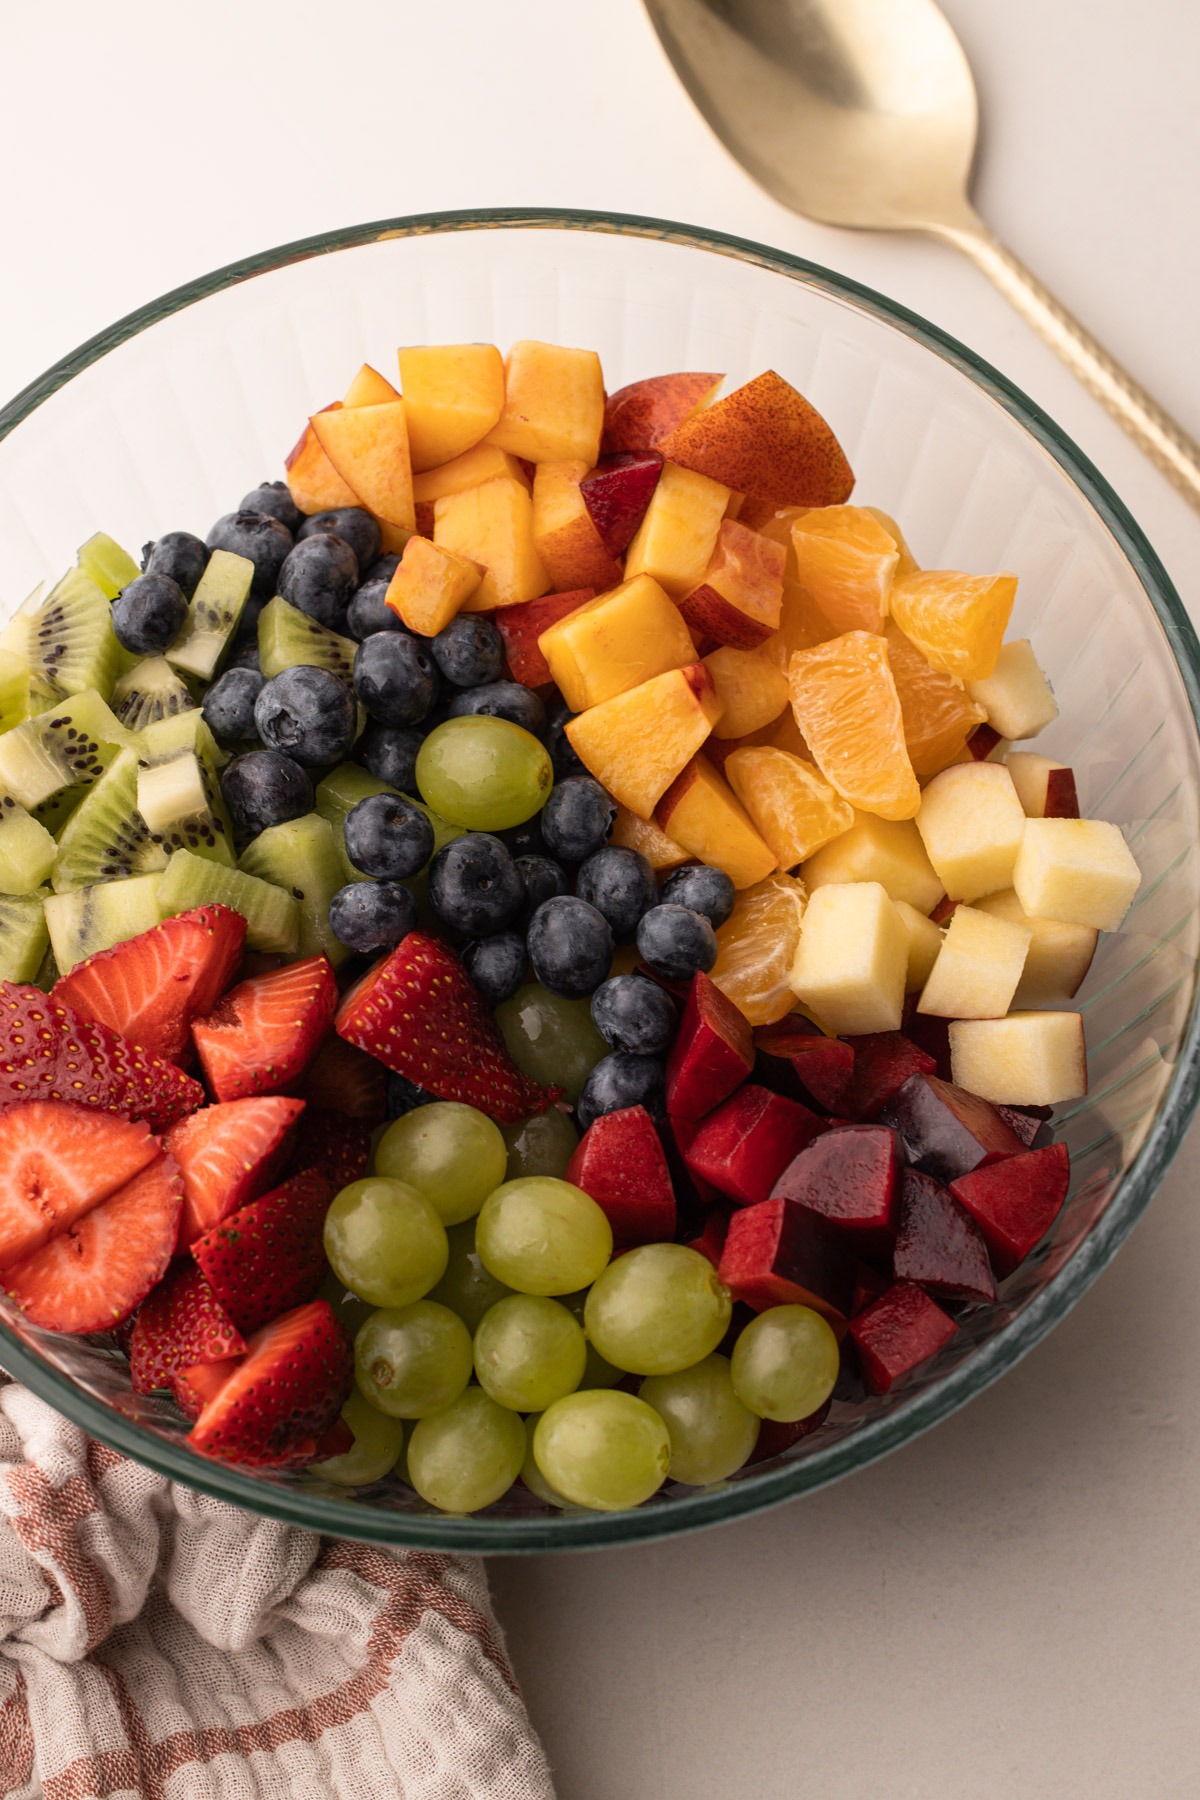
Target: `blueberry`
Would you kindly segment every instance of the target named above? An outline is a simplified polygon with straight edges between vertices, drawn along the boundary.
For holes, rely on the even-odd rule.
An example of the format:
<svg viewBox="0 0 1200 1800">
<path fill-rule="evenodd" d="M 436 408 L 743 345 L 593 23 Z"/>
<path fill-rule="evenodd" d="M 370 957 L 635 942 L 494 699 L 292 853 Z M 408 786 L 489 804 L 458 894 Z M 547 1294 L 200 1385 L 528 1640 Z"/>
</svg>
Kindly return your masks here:
<svg viewBox="0 0 1200 1800">
<path fill-rule="evenodd" d="M 247 668 L 261 673 L 261 669 L 257 633 L 253 631 L 244 633 L 240 632 L 234 640 L 226 662 L 226 669 L 235 668 Z"/>
<path fill-rule="evenodd" d="M 142 572 L 168 576 L 176 582 L 188 599 L 192 597 L 208 562 L 209 550 L 202 540 L 187 531 L 173 531 L 165 534 L 154 542 L 143 547 Z"/>
<path fill-rule="evenodd" d="M 663 901 L 681 905 L 708 918 L 715 930 L 730 917 L 736 898 L 736 890 L 731 878 L 723 871 L 700 863 L 676 869 L 664 883 L 661 896 Z"/>
<path fill-rule="evenodd" d="M 515 858 L 546 855 L 546 847 L 541 831 L 539 818 L 536 816 L 514 827 L 507 828 L 497 833 Z"/>
<path fill-rule="evenodd" d="M 592 1019 L 601 1036 L 615 1050 L 644 1055 L 654 1055 L 666 1051 L 674 1039 L 677 1022 L 676 1008 L 670 995 L 654 982 L 639 974 L 613 976 L 596 989 L 591 1001 Z"/>
<path fill-rule="evenodd" d="M 111 623 L 118 641 L 125 649 L 141 655 L 157 655 L 166 649 L 178 634 L 188 614 L 188 600 L 178 583 L 169 576 L 157 573 L 146 573 L 136 577 L 123 588 L 111 607 Z"/>
<path fill-rule="evenodd" d="M 387 1080 L 386 1099 L 387 1116 L 390 1121 L 421 1106 L 434 1102 L 438 1097 L 405 1077 L 396 1073 L 390 1073 Z"/>
<path fill-rule="evenodd" d="M 524 890 L 519 873 L 507 849 L 494 835 L 471 831 L 451 841 L 434 856 L 429 872 L 429 901 L 441 919 L 453 928 L 474 936 L 486 936 L 503 930 L 514 921 L 524 906 Z"/>
<path fill-rule="evenodd" d="M 665 1101 L 665 1070 L 662 1061 L 655 1057 L 616 1051 L 599 1061 L 589 1073 L 576 1107 L 576 1120 L 581 1130 L 587 1130 L 599 1116 L 637 1105 L 643 1106 L 655 1119 L 663 1117 Z"/>
<path fill-rule="evenodd" d="M 253 563 L 255 571 L 251 586 L 251 594 L 267 599 L 275 594 L 279 573 L 293 544 L 292 535 L 285 525 L 269 514 L 249 511 L 239 511 L 221 517 L 209 532 L 206 542 L 210 551 L 219 549 L 247 558 Z"/>
<path fill-rule="evenodd" d="M 381 581 L 389 583 L 400 563 L 401 559 L 400 555 L 389 553 L 379 557 L 366 571 L 363 580 L 367 582 Z"/>
<path fill-rule="evenodd" d="M 493 1007 L 511 997 L 523 983 L 528 961 L 525 939 L 521 932 L 507 931 L 477 940 L 462 950 L 462 961 L 475 985 Z"/>
<path fill-rule="evenodd" d="M 275 481 L 260 484 L 243 498 L 238 510 L 267 514 L 279 520 L 294 537 L 303 523 L 304 515 L 295 503 L 285 482 Z"/>
<path fill-rule="evenodd" d="M 328 911 L 329 924 L 335 936 L 350 949 L 366 955 L 393 949 L 416 926 L 417 914 L 416 902 L 411 892 L 397 882 L 368 880 L 349 884 L 338 890 L 331 899 Z"/>
<path fill-rule="evenodd" d="M 496 681 L 502 674 L 505 661 L 503 639 L 496 627 L 484 614 L 458 614 L 432 639 L 431 646 L 436 663 L 445 679 L 456 687 L 468 689 Z"/>
<path fill-rule="evenodd" d="M 352 547 L 330 533 L 304 536 L 288 554 L 278 574 L 277 592 L 287 602 L 331 630 L 340 631 L 345 627 L 347 606 L 359 582 L 358 563 Z"/>
<path fill-rule="evenodd" d="M 380 556 L 382 538 L 379 524 L 370 513 L 360 508 L 337 508 L 315 514 L 305 519 L 298 532 L 298 539 L 305 539 L 314 534 L 334 534 L 353 549 L 360 569 L 368 569 Z"/>
<path fill-rule="evenodd" d="M 383 724 L 396 726 L 413 725 L 426 718 L 437 697 L 439 684 L 434 662 L 425 643 L 403 632 L 375 632 L 363 640 L 355 654 L 353 678 L 356 693 L 370 715 Z"/>
<path fill-rule="evenodd" d="M 605 918 L 587 902 L 571 896 L 549 898 L 535 911 L 528 929 L 528 951 L 537 978 L 548 990 L 567 998 L 581 998 L 591 993 L 607 975 L 613 952 L 613 935 Z"/>
<path fill-rule="evenodd" d="M 615 818 L 616 804 L 599 782 L 586 774 L 559 781 L 552 791 L 542 811 L 540 820 L 544 841 L 551 854 L 567 863 L 581 863 L 605 844 Z"/>
<path fill-rule="evenodd" d="M 377 632 L 405 630 L 397 612 L 385 603 L 389 584 L 386 580 L 368 580 L 361 585 L 350 600 L 346 615 L 345 629 L 348 635 L 359 641 Z"/>
<path fill-rule="evenodd" d="M 357 754 L 363 765 L 380 780 L 406 794 L 417 795 L 415 772 L 416 759 L 425 735 L 421 728 L 387 726 L 373 722 L 367 728 L 360 741 Z"/>
<path fill-rule="evenodd" d="M 543 740 L 551 756 L 556 779 L 562 781 L 577 775 L 586 775 L 586 768 L 575 752 L 565 735 L 565 726 L 576 716 L 561 698 L 546 704 L 546 726 Z"/>
<path fill-rule="evenodd" d="M 289 757 L 272 750 L 255 750 L 233 759 L 223 770 L 220 780 L 221 792 L 239 839 L 250 839 L 268 827 L 302 816 L 312 810 L 314 798 L 312 784 L 305 770 Z"/>
<path fill-rule="evenodd" d="M 229 742 L 251 739 L 256 735 L 254 708 L 258 696 L 265 684 L 261 671 L 243 666 L 227 668 L 208 690 L 202 703 L 202 714 L 205 722 L 217 738 Z"/>
<path fill-rule="evenodd" d="M 583 862 L 577 872 L 575 893 L 599 910 L 608 921 L 617 942 L 625 942 L 633 937 L 640 919 L 658 900 L 657 886 L 652 866 L 644 856 L 632 849 L 606 845 Z"/>
<path fill-rule="evenodd" d="M 507 719 L 539 738 L 545 727 L 545 709 L 539 697 L 528 688 L 514 681 L 501 680 L 470 688 L 454 696 L 449 708 L 450 717 L 485 715 Z"/>
<path fill-rule="evenodd" d="M 413 803 L 397 795 L 385 793 L 367 797 L 351 808 L 344 820 L 344 835 L 346 855 L 355 868 L 377 879 L 397 881 L 413 876 L 426 866 L 433 854 L 435 842 L 433 827 L 427 814 Z"/>
<path fill-rule="evenodd" d="M 643 915 L 637 929 L 637 948 L 644 961 L 660 975 L 679 980 L 689 980 L 698 971 L 711 969 L 717 957 L 718 945 L 712 925 L 705 916 L 679 904 L 665 903 L 653 907 Z"/>
<path fill-rule="evenodd" d="M 565 871 L 559 863 L 546 856 L 530 854 L 516 857 L 516 866 L 521 877 L 525 895 L 525 916 L 527 923 L 541 904 L 545 901 L 569 893 L 569 882 Z"/>
<path fill-rule="evenodd" d="M 357 712 L 353 695 L 347 685 L 331 672 L 312 665 L 296 664 L 266 682 L 255 704 L 255 722 L 258 736 L 268 748 L 280 750 L 306 766 L 332 765 L 347 756 L 357 733 Z"/>
</svg>

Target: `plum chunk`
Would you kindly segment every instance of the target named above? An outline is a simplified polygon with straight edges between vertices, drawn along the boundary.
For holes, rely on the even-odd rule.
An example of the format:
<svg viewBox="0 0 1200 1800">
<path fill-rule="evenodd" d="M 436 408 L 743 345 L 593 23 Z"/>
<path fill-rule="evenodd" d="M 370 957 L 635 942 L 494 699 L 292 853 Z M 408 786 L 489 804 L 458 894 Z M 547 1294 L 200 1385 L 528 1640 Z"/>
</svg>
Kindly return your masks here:
<svg viewBox="0 0 1200 1800">
<path fill-rule="evenodd" d="M 855 1066 L 854 1051 L 850 1042 L 827 1037 L 806 1021 L 794 1015 L 754 1031 L 754 1044 L 761 1053 L 760 1062 L 785 1063 L 804 1092 L 823 1110 L 835 1114 L 849 1111 Z M 769 1072 L 765 1083 L 773 1085 Z"/>
<path fill-rule="evenodd" d="M 853 1242 L 856 1255 L 888 1255 L 893 1240 L 901 1147 L 895 1131 L 883 1125 L 851 1125 L 829 1130 L 805 1147 L 779 1176 L 771 1197 L 800 1203 L 846 1233 Z"/>
<path fill-rule="evenodd" d="M 857 1349 L 864 1382 L 869 1393 L 880 1394 L 888 1392 L 896 1382 L 933 1356 L 954 1335 L 957 1328 L 953 1320 L 917 1284 L 901 1280 L 850 1321 L 849 1334 Z"/>
<path fill-rule="evenodd" d="M 796 1156 L 826 1129 L 826 1122 L 804 1105 L 747 1082 L 701 1122 L 683 1156 L 693 1177 L 709 1184 L 740 1206 L 768 1199 L 778 1178 Z"/>
<path fill-rule="evenodd" d="M 983 1235 L 965 1209 L 931 1176 L 912 1169 L 905 1170 L 901 1180 L 898 1229 L 892 1267 L 897 1278 L 918 1283 L 936 1295 L 987 1302 L 996 1299 L 995 1283 Z"/>
<path fill-rule="evenodd" d="M 851 1316 L 862 1311 L 885 1292 L 892 1284 L 892 1278 L 883 1274 L 865 1262 L 860 1262 L 856 1269 L 854 1289 L 851 1304 Z"/>
<path fill-rule="evenodd" d="M 884 1032 L 860 1036 L 847 1040 L 853 1054 L 853 1080 L 847 1110 L 855 1118 L 867 1120 L 876 1118 L 912 1075 L 935 1073 L 935 1059 L 900 1032 Z"/>
<path fill-rule="evenodd" d="M 818 1429 L 826 1421 L 832 1402 L 828 1399 L 819 1409 L 800 1421 L 786 1423 L 764 1419 L 761 1423 L 757 1442 L 747 1461 L 747 1466 L 773 1458 Z"/>
<path fill-rule="evenodd" d="M 1051 1107 L 1020 1107 L 997 1105 L 997 1111 L 1027 1148 L 1042 1148 L 1050 1141 L 1047 1124 L 1052 1112 Z"/>
<path fill-rule="evenodd" d="M 738 1210 L 732 1215 L 719 1266 L 720 1279 L 736 1296 L 758 1311 L 777 1304 L 799 1303 L 821 1312 L 838 1330 L 844 1325 L 853 1293 L 855 1252 L 847 1237 L 818 1214 L 789 1200 L 771 1199 Z"/>
<path fill-rule="evenodd" d="M 713 1207 L 705 1217 L 700 1232 L 686 1240 L 688 1247 L 701 1252 L 718 1270 L 728 1230 L 729 1216 L 719 1207 Z"/>
<path fill-rule="evenodd" d="M 975 1169 L 950 1183 L 950 1192 L 972 1217 L 985 1240 L 996 1276 L 1001 1279 L 1013 1272 L 1049 1229 L 1065 1201 L 1069 1185 L 1069 1155 L 1065 1144 L 1056 1143 Z"/>
<path fill-rule="evenodd" d="M 676 1203 L 668 1165 L 654 1122 L 640 1104 L 599 1116 L 584 1134 L 565 1171 L 565 1179 L 584 1190 L 601 1206 L 611 1224 L 617 1248 L 672 1240 L 676 1229 Z"/>
<path fill-rule="evenodd" d="M 1021 1154 L 1025 1145 L 990 1103 L 932 1074 L 913 1074 L 883 1110 L 880 1119 L 899 1133 L 908 1162 L 946 1185 L 985 1164 Z"/>
<path fill-rule="evenodd" d="M 749 1075 L 754 1061 L 751 1028 L 743 1014 L 702 971 L 693 977 L 677 1035 L 667 1063 L 667 1107 L 669 1115 L 685 1119 L 699 1119 L 727 1098 Z"/>
<path fill-rule="evenodd" d="M 662 469 L 662 456 L 651 450 L 620 452 L 602 457 L 597 465 L 580 483 L 580 493 L 593 525 L 610 556 L 622 557 L 635 534 L 656 488 Z"/>
</svg>

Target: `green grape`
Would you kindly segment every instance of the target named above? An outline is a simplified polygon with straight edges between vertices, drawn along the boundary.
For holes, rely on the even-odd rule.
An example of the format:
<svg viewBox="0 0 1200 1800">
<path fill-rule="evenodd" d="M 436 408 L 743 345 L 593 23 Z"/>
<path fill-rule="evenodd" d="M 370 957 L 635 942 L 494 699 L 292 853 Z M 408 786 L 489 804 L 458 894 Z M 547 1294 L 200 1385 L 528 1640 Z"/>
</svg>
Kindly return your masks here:
<svg viewBox="0 0 1200 1800">
<path fill-rule="evenodd" d="M 577 1389 L 586 1365 L 586 1346 L 582 1327 L 565 1306 L 552 1298 L 515 1294 L 495 1304 L 482 1319 L 474 1338 L 474 1367 L 481 1386 L 501 1404 L 519 1412 L 543 1411 L 551 1402 Z"/>
<path fill-rule="evenodd" d="M 354 1435 L 354 1443 L 348 1451 L 311 1465 L 311 1474 L 340 1485 L 362 1486 L 378 1480 L 394 1469 L 403 1450 L 404 1426 L 399 1420 L 387 1416 L 372 1406 L 358 1390 L 352 1392 L 342 1409 L 341 1417 Z"/>
<path fill-rule="evenodd" d="M 560 1508 L 571 1504 L 548 1483 L 538 1467 L 534 1453 L 534 1435 L 542 1414 L 534 1413 L 525 1418 L 526 1452 L 519 1475 L 527 1489 L 546 1504 Z"/>
<path fill-rule="evenodd" d="M 506 1492 L 520 1472 L 526 1452 L 526 1436 L 521 1416 L 499 1405 L 482 1388 L 471 1386 L 443 1410 L 417 1422 L 407 1444 L 407 1474 L 409 1483 L 426 1502 L 449 1513 L 469 1513 L 492 1504 Z"/>
<path fill-rule="evenodd" d="M 562 1177 L 579 1142 L 578 1133 L 567 1114 L 552 1105 L 543 1113 L 534 1116 L 520 1124 L 502 1128 L 507 1150 L 506 1180 L 533 1175 Z"/>
<path fill-rule="evenodd" d="M 356 1382 L 370 1404 L 394 1418 L 422 1418 L 450 1404 L 465 1389 L 472 1372 L 472 1341 L 463 1321 L 450 1309 L 430 1300 L 421 1300 L 403 1308 L 374 1311 L 357 1333 L 354 1346 Z"/>
<path fill-rule="evenodd" d="M 534 1453 L 538 1469 L 550 1487 L 578 1506 L 614 1512 L 639 1505 L 655 1492 L 667 1476 L 671 1445 L 666 1424 L 643 1400 L 619 1391 L 596 1390 L 571 1394 L 553 1403 L 544 1413 L 534 1432 Z"/>
<path fill-rule="evenodd" d="M 586 1358 L 584 1373 L 578 1385 L 580 1389 L 611 1388 L 624 1378 L 624 1372 L 605 1359 L 586 1335 L 585 1326 Z M 561 1297 L 561 1301 L 583 1325 L 587 1290 L 582 1290 L 574 1294 Z"/>
<path fill-rule="evenodd" d="M 602 1208 L 579 1188 L 553 1177 L 528 1177 L 502 1184 L 487 1198 L 476 1220 L 476 1248 L 487 1270 L 520 1294 L 551 1295 L 570 1293 L 593 1282 L 607 1264 L 612 1250 L 612 1230 Z"/>
<path fill-rule="evenodd" d="M 475 1108 L 455 1102 L 431 1102 L 401 1116 L 385 1129 L 374 1150 L 375 1173 L 406 1182 L 429 1199 L 446 1226 L 457 1225 L 474 1216 L 489 1193 L 506 1179 L 507 1149 L 499 1127 Z"/>
<path fill-rule="evenodd" d="M 707 1257 L 681 1244 L 656 1243 L 632 1249 L 613 1262 L 594 1283 L 585 1305 L 585 1325 L 589 1338 L 608 1361 L 633 1374 L 662 1375 L 689 1367 L 714 1351 L 728 1329 L 732 1308 L 731 1297 Z"/>
<path fill-rule="evenodd" d="M 324 1229 L 325 1251 L 334 1273 L 354 1293 L 375 1306 L 402 1307 L 424 1296 L 441 1278 L 448 1262 L 448 1244 L 444 1227 L 430 1200 L 402 1182 L 370 1176 L 349 1185 L 336 1196 L 328 1209 Z"/>
<path fill-rule="evenodd" d="M 807 1306 L 791 1304 L 768 1308 L 745 1326 L 734 1344 L 731 1363 L 733 1389 L 741 1402 L 759 1417 L 787 1423 L 805 1419 L 823 1405 L 833 1390 L 838 1375 L 840 1355 L 837 1338 L 827 1320 Z"/>
<path fill-rule="evenodd" d="M 525 1073 L 542 1084 L 561 1086 L 565 1099 L 573 1105 L 578 1099 L 591 1069 L 610 1051 L 592 1022 L 589 1001 L 562 998 L 536 983 L 525 985 L 495 1009 L 495 1017 L 513 1061 Z"/>
<path fill-rule="evenodd" d="M 683 1484 L 701 1486 L 724 1480 L 744 1465 L 756 1446 L 761 1421 L 736 1397 L 733 1387 L 728 1358 L 715 1353 L 686 1369 L 667 1375 L 649 1377 L 640 1384 L 639 1396 L 655 1409 L 666 1424 L 670 1440 L 670 1478 Z"/>
<path fill-rule="evenodd" d="M 327 1300 L 349 1337 L 353 1339 L 359 1328 L 374 1309 L 370 1303 L 361 1299 L 347 1288 L 345 1283 L 330 1270 L 319 1291 L 319 1297 Z"/>
<path fill-rule="evenodd" d="M 449 1258 L 444 1276 L 429 1293 L 428 1298 L 448 1307 L 460 1317 L 473 1335 L 487 1309 L 512 1291 L 485 1268 L 475 1248 L 475 1222 L 473 1218 L 460 1225 L 447 1228 Z"/>
<path fill-rule="evenodd" d="M 426 736 L 416 759 L 416 785 L 423 800 L 444 819 L 469 830 L 500 831 L 525 822 L 542 808 L 553 786 L 553 766 L 545 747 L 532 734 L 510 721 L 481 714 L 445 720 Z"/>
</svg>

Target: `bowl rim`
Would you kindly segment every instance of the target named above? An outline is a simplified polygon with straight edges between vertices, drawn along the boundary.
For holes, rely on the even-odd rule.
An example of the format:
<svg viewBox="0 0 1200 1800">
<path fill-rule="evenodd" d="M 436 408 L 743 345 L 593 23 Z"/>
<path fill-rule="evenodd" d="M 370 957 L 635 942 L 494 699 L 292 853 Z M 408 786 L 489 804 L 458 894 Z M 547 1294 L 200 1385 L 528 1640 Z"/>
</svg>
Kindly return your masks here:
<svg viewBox="0 0 1200 1800">
<path fill-rule="evenodd" d="M 112 1448 L 194 1489 L 289 1524 L 361 1541 L 432 1550 L 502 1554 L 641 1543 L 755 1513 L 820 1488 L 877 1460 L 940 1422 L 1007 1372 L 1042 1339 L 1102 1272 L 1139 1219 L 1178 1148 L 1200 1097 L 1200 1009 L 1194 975 L 1191 1012 L 1175 1066 L 1155 1119 L 1109 1206 L 1073 1255 L 1024 1308 L 938 1381 L 810 1456 L 729 1484 L 672 1497 L 666 1504 L 621 1513 L 572 1513 L 526 1518 L 404 1513 L 370 1509 L 320 1490 L 285 1487 L 208 1460 L 155 1435 L 82 1389 L 22 1342 L 0 1321 L 2 1360 L 9 1373 L 87 1432 Z M 195 303 L 262 274 L 317 257 L 393 239 L 471 231 L 564 230 L 663 241 L 762 267 L 848 304 L 917 342 L 954 368 L 1013 417 L 1051 456 L 1104 524 L 1132 568 L 1168 641 L 1200 737 L 1200 642 L 1167 571 L 1126 506 L 1089 458 L 1040 406 L 997 369 L 946 331 L 872 288 L 797 255 L 733 235 L 639 215 L 570 209 L 514 207 L 414 214 L 337 228 L 244 257 L 183 284 L 125 315 L 52 365 L 0 409 L 0 440 L 89 366 L 140 332 Z"/>
</svg>

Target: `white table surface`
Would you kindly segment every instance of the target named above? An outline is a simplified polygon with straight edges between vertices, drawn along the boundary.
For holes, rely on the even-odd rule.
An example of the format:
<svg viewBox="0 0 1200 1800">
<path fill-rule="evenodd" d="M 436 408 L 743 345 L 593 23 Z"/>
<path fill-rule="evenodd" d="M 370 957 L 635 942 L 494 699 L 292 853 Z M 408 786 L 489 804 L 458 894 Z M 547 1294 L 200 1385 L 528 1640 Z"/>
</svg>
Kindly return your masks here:
<svg viewBox="0 0 1200 1800">
<path fill-rule="evenodd" d="M 1200 1489 L 1200 1229 L 1195 1136 L 1129 1246 L 1066 1322 L 1006 1380 L 926 1438 L 849 1482 L 746 1523 L 645 1550 L 493 1564 L 499 1611 L 565 1800 L 906 1800 L 1191 1800 L 1200 1790 L 1197 1494 Z M 1200 524 L 971 267 L 932 243 L 830 232 L 795 219 L 755 188 L 712 139 L 670 73 L 637 0 L 294 0 L 207 0 L 201 8 L 144 0 L 47 0 L 3 9 L 0 394 L 7 396 L 100 326 L 179 281 L 257 249 L 355 220 L 447 207 L 532 203 L 643 212 L 724 229 L 806 254 L 878 287 L 945 326 L 1001 367 L 1064 424 L 1128 500 L 1193 608 Z M 944 0 L 975 66 L 985 124 L 976 196 L 988 220 L 1193 432 L 1200 432 L 1197 320 L 1200 10 L 1185 0 Z"/>
</svg>

